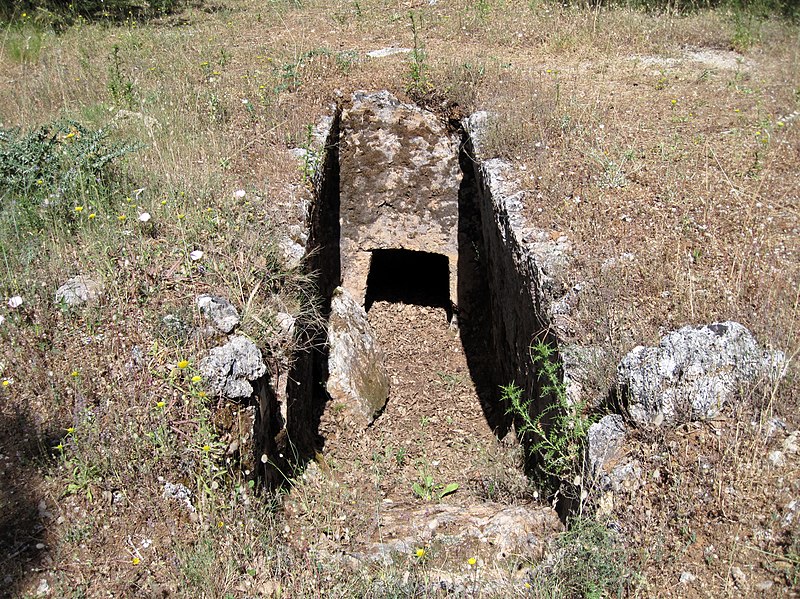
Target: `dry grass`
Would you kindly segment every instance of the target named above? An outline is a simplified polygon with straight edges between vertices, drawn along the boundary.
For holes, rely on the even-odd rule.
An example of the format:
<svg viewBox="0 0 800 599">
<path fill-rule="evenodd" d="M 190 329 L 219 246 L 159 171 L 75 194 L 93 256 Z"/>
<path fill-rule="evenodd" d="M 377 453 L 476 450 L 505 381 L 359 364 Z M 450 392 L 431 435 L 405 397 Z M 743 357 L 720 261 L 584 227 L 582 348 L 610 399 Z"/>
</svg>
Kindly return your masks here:
<svg viewBox="0 0 800 599">
<path fill-rule="evenodd" d="M 574 327 L 574 338 L 604 347 L 611 363 L 631 347 L 687 322 L 739 318 L 763 341 L 796 356 L 798 344 L 800 121 L 787 117 L 799 109 L 800 57 L 797 28 L 775 20 L 756 23 L 749 37 L 722 11 L 681 17 L 617 10 L 589 11 L 516 1 L 414 3 L 386 1 L 307 3 L 228 0 L 213 12 L 197 7 L 146 25 L 78 25 L 57 36 L 27 23 L 0 32 L 0 124 L 27 129 L 65 115 L 147 145 L 127 161 L 128 190 L 112 200 L 118 210 L 68 228 L 53 227 L 37 237 L 23 232 L 4 238 L 0 282 L 3 298 L 20 293 L 26 302 L 0 325 L 2 375 L 14 383 L 1 390 L 0 431 L 3 475 L 2 566 L 9 595 L 24 596 L 46 578 L 55 596 L 171 594 L 216 597 L 283 593 L 287 596 L 379 596 L 424 593 L 426 573 L 412 560 L 383 570 L 340 571 L 340 565 L 285 541 L 283 515 L 265 508 L 236 467 L 228 468 L 210 403 L 176 363 L 200 359 L 208 342 L 163 325 L 168 313 L 195 323 L 194 294 L 215 291 L 251 313 L 245 329 L 266 345 L 273 325 L 266 317 L 279 307 L 298 313 L 308 308 L 305 279 L 284 269 L 271 247 L 278 229 L 299 219 L 295 205 L 310 196 L 300 165 L 284 150 L 306 143 L 308 125 L 354 88 L 387 89 L 404 98 L 411 83 L 407 55 L 371 60 L 364 52 L 384 46 L 412 46 L 409 11 L 416 13 L 435 104 L 449 98 L 464 110 L 494 110 L 495 151 L 517 163 L 532 223 L 569 236 L 576 251 L 574 282 L 588 282 Z M 640 562 L 646 596 L 664 596 L 688 561 L 708 567 L 708 593 L 734 592 L 728 570 L 735 565 L 774 577 L 782 590 L 797 584 L 797 529 L 758 543 L 739 534 L 742 527 L 770 529 L 768 495 L 796 494 L 797 464 L 790 460 L 776 476 L 762 477 L 765 457 L 779 438 L 749 427 L 750 414 L 732 414 L 718 436 L 705 425 L 641 444 L 642 459 L 669 473 L 664 484 L 648 486 L 652 513 L 617 514 L 636 548 L 656 548 Z M 338 517 L 356 518 L 357 488 L 321 493 L 303 487 L 301 497 L 326 505 L 324 511 L 303 510 L 314 529 L 343 534 Z M 65 277 L 88 272 L 104 280 L 106 293 L 98 305 L 64 312 L 52 303 L 55 289 Z M 798 388 L 794 369 L 784 386 L 747 404 L 759 408 L 757 423 L 776 413 L 797 426 Z M 180 482 L 194 492 L 195 516 L 162 497 L 164 482 Z M 733 69 L 686 59 L 687 52 L 712 49 L 733 62 Z M 717 515 L 710 517 L 694 495 L 705 486 L 715 490 Z M 715 559 L 690 532 L 714 528 Z M 695 454 L 712 451 L 716 479 L 708 479 Z M 206 252 L 201 269 L 187 257 L 194 248 Z M 149 211 L 156 235 L 135 219 Z M 231 193 L 241 187 L 248 195 L 238 202 Z M 688 551 L 677 547 L 686 528 Z M 663 565 L 655 549 L 672 556 Z"/>
</svg>

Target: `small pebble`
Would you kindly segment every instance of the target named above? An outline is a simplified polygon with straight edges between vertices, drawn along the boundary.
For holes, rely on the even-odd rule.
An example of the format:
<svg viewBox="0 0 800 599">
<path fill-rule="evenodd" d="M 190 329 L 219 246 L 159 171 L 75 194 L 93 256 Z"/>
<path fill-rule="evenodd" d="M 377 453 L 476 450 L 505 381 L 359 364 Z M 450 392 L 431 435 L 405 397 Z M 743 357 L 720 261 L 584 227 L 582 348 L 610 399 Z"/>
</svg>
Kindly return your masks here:
<svg viewBox="0 0 800 599">
<path fill-rule="evenodd" d="M 735 566 L 731 568 L 731 574 L 737 586 L 742 587 L 745 585 L 747 577 L 743 571 L 738 567 Z"/>
<path fill-rule="evenodd" d="M 692 582 L 696 579 L 696 576 L 691 573 L 687 571 L 684 571 L 680 576 L 680 583 L 683 584 L 688 584 Z"/>
<path fill-rule="evenodd" d="M 755 586 L 756 590 L 762 591 L 766 591 L 770 590 L 773 586 L 773 581 L 769 580 L 765 580 L 758 582 Z"/>
<path fill-rule="evenodd" d="M 776 450 L 769 453 L 768 458 L 771 464 L 775 467 L 784 466 L 785 462 L 784 454 L 781 452 Z"/>
</svg>

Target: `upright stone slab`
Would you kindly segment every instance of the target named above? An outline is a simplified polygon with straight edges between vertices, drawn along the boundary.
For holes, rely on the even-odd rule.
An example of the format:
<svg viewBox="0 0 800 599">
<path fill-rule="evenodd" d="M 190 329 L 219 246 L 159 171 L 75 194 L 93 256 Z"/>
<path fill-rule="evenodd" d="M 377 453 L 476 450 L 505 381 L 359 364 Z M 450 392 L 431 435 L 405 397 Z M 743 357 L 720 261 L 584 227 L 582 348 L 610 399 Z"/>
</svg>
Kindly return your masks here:
<svg viewBox="0 0 800 599">
<path fill-rule="evenodd" d="M 333 402 L 341 405 L 348 414 L 354 425 L 367 427 L 384 406 L 389 396 L 389 378 L 385 368 L 383 352 L 377 343 L 363 308 L 357 304 L 345 289 L 337 287 L 332 298 L 328 340 L 329 350 L 327 390 Z"/>
<path fill-rule="evenodd" d="M 459 138 L 448 131 L 439 117 L 418 107 L 401 103 L 387 91 L 375 93 L 356 92 L 342 114 L 340 145 L 340 202 L 342 284 L 359 304 L 364 304 L 372 250 L 397 249 L 444 254 L 449 260 L 451 302 L 456 302 L 458 245 L 458 193 L 461 177 L 458 159 Z"/>
</svg>

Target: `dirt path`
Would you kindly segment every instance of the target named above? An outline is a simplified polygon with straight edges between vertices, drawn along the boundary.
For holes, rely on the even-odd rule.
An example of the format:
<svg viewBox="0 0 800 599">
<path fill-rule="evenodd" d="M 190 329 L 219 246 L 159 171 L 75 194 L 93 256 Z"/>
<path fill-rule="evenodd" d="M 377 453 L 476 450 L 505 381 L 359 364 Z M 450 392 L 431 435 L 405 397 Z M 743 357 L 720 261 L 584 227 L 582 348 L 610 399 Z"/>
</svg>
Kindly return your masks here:
<svg viewBox="0 0 800 599">
<path fill-rule="evenodd" d="M 445 309 L 376 301 L 368 312 L 369 320 L 386 355 L 386 366 L 390 376 L 391 392 L 384 411 L 366 431 L 342 430 L 330 410 L 324 415 L 319 429 L 325 438 L 325 457 L 336 465 L 337 471 L 349 484 L 363 478 L 368 470 L 371 474 L 382 499 L 397 503 L 420 501 L 412 489 L 414 482 L 423 483 L 425 476 L 432 477 L 435 490 L 451 483 L 459 484 L 458 491 L 444 500 L 466 506 L 487 499 L 496 487 L 492 470 L 501 470 L 504 477 L 524 477 L 504 444 L 498 441 L 485 416 L 468 368 L 466 356 L 457 330 L 449 325 Z"/>
</svg>

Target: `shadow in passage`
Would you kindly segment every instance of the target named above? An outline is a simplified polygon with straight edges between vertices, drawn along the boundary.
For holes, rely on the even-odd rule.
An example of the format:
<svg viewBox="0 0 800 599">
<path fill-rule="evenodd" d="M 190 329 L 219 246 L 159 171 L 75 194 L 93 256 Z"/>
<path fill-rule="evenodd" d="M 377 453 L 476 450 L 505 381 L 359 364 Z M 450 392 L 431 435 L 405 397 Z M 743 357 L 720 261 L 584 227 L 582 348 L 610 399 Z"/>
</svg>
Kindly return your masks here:
<svg viewBox="0 0 800 599">
<path fill-rule="evenodd" d="M 323 449 L 325 440 L 319 432 L 319 424 L 329 397 L 325 387 L 328 376 L 327 330 L 317 322 L 304 323 L 299 322 L 297 327 L 299 331 L 297 342 L 301 349 L 295 353 L 287 382 L 287 412 L 285 434 L 277 443 L 277 449 L 301 465 Z M 326 144 L 324 167 L 315 192 L 316 196 L 310 216 L 310 233 L 307 245 L 307 271 L 315 277 L 317 291 L 321 302 L 319 309 L 322 319 L 327 322 L 330 315 L 333 292 L 341 283 L 340 232 L 340 177 L 339 144 L 341 112 L 336 113 Z"/>
<path fill-rule="evenodd" d="M 372 252 L 365 302 L 365 308 L 367 312 L 375 301 L 386 301 L 438 308 L 444 308 L 449 321 L 452 317 L 452 303 L 449 294 L 449 261 L 447 257 L 440 254 L 402 249 L 379 249 Z"/>
<path fill-rule="evenodd" d="M 478 204 L 480 197 L 473 164 L 466 151 L 462 148 L 459 157 L 462 174 L 462 180 L 459 190 L 458 259 L 458 322 L 461 339 L 470 373 L 486 420 L 498 438 L 504 438 L 511 428 L 511 417 L 506 414 L 506 409 L 501 400 L 499 385 L 505 382 L 498 379 L 498 373 L 503 371 L 498 362 L 501 358 L 494 347 L 492 325 L 492 310 L 480 209 Z"/>
<path fill-rule="evenodd" d="M 58 443 L 59 436 L 41 431 L 27 411 L 8 402 L 4 405 L 0 417 L 0 496 L 0 581 L 0 597 L 19 597 L 30 584 L 26 579 L 38 564 L 43 554 L 45 528 L 42 518 L 47 506 L 40 507 L 39 484 L 41 478 L 39 464 L 46 456 L 47 448 Z"/>
</svg>

